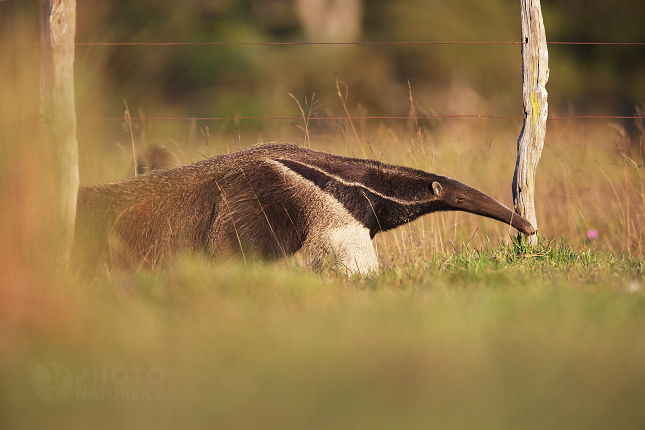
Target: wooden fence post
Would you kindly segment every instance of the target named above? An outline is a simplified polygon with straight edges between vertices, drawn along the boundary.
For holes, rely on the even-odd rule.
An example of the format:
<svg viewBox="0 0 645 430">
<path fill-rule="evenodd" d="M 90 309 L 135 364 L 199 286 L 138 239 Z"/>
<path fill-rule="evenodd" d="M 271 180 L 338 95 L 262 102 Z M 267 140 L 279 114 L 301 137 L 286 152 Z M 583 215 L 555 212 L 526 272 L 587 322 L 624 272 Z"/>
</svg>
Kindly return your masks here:
<svg viewBox="0 0 645 430">
<path fill-rule="evenodd" d="M 523 85 L 524 124 L 517 143 L 518 152 L 513 182 L 513 199 L 515 211 L 529 221 L 537 230 L 538 226 L 536 217 L 534 197 L 535 187 L 535 171 L 541 155 L 545 137 L 548 112 L 547 92 L 545 87 L 549 76 L 547 44 L 541 8 L 540 0 L 521 0 L 522 35 Z M 537 242 L 537 235 L 527 237 L 528 244 L 534 246 Z"/>
<path fill-rule="evenodd" d="M 73 72 L 76 17 L 76 0 L 40 0 L 40 43 L 41 47 L 40 68 L 40 118 L 42 138 L 48 152 L 51 156 L 52 170 L 55 174 L 53 204 L 50 222 L 57 241 L 57 257 L 61 268 L 66 269 L 68 265 L 74 234 L 76 203 L 79 181 Z"/>
</svg>

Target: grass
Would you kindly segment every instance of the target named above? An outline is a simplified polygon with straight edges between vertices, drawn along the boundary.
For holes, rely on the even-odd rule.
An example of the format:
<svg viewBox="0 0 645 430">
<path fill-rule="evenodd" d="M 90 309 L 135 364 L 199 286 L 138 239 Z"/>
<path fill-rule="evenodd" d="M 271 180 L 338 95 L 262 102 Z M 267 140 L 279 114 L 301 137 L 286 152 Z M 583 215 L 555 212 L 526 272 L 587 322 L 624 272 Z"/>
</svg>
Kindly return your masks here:
<svg viewBox="0 0 645 430">
<path fill-rule="evenodd" d="M 47 270 L 50 235 L 41 222 L 48 203 L 40 185 L 47 182 L 46 157 L 33 146 L 7 146 L 0 178 L 0 229 L 0 426 L 14 429 L 50 426 L 73 428 L 316 428 L 492 428 L 642 428 L 645 423 L 645 266 L 643 258 L 642 167 L 634 161 L 639 153 L 615 150 L 600 127 L 592 139 L 580 134 L 581 128 L 555 128 L 543 155 L 538 181 L 538 217 L 542 239 L 538 246 L 530 249 L 510 237 L 508 228 L 500 223 L 459 213 L 432 215 L 374 240 L 384 272 L 373 279 L 347 278 L 335 273 L 312 274 L 298 266 L 298 259 L 270 264 L 219 263 L 184 254 L 163 272 L 105 270 L 97 279 L 57 278 Z M 486 183 L 485 191 L 504 201 L 511 175 L 505 160 L 475 141 L 483 130 L 444 124 L 417 132 L 360 124 L 356 134 L 369 140 L 373 158 L 434 170 L 474 184 Z M 348 139 L 328 140 L 309 129 L 312 146 L 343 153 Z M 35 128 L 17 126 L 0 131 L 6 141 L 31 142 Z M 184 156 L 188 158 L 204 149 L 187 143 Z M 124 156 L 113 165 L 131 165 L 131 156 Z M 591 228 L 598 229 L 598 239 L 585 238 Z M 118 172 L 109 166 L 97 176 Z"/>
<path fill-rule="evenodd" d="M 528 248 L 510 237 L 508 227 L 493 221 L 457 213 L 432 215 L 374 240 L 384 272 L 373 279 L 348 278 L 332 273 L 313 274 L 298 266 L 298 259 L 270 264 L 216 263 L 191 255 L 182 256 L 163 272 L 105 270 L 94 280 L 54 277 L 47 269 L 49 235 L 41 220 L 47 204 L 39 184 L 46 182 L 46 157 L 32 147 L 8 146 L 1 179 L 0 310 L 0 424 L 5 428 L 65 427 L 70 428 L 302 428 L 536 428 L 642 428 L 645 423 L 645 266 L 642 243 L 642 167 L 632 161 L 639 154 L 605 147 L 587 147 L 579 129 L 554 129 L 555 138 L 546 146 L 538 179 L 538 216 L 542 239 L 536 248 Z M 418 132 L 360 125 L 356 134 L 369 140 L 373 158 L 434 170 L 474 184 L 487 183 L 486 191 L 503 201 L 511 175 L 503 159 L 474 141 L 483 130 L 444 124 Z M 312 145 L 342 153 L 350 139 L 329 140 L 309 129 Z M 29 142 L 36 127 L 16 127 L 2 132 L 17 142 Z M 205 148 L 186 144 L 184 157 L 191 157 Z M 131 156 L 124 155 L 115 165 L 131 165 Z M 590 228 L 598 229 L 598 239 L 585 238 Z M 97 176 L 120 171 L 109 166 Z M 595 134 L 593 142 L 603 142 L 602 134 Z M 50 386 L 50 375 L 59 375 Z"/>
<path fill-rule="evenodd" d="M 563 241 L 541 242 L 537 249 L 528 250 L 516 243 L 439 256 L 423 264 L 395 266 L 370 279 L 325 278 L 282 265 L 215 264 L 193 256 L 182 256 L 165 273 L 112 273 L 112 279 L 58 283 L 59 289 L 35 300 L 19 327 L 4 332 L 1 361 L 4 428 L 30 428 L 54 424 L 68 428 L 171 428 L 175 427 L 270 428 L 504 428 L 641 428 L 645 420 L 645 366 L 645 264 L 642 259 L 578 250 Z M 47 403 L 35 396 L 31 381 L 37 365 L 58 362 L 71 371 L 72 390 L 61 402 Z M 57 320 L 40 321 L 32 314 L 54 306 Z M 160 388 L 142 400 L 131 400 L 135 389 Z"/>
</svg>

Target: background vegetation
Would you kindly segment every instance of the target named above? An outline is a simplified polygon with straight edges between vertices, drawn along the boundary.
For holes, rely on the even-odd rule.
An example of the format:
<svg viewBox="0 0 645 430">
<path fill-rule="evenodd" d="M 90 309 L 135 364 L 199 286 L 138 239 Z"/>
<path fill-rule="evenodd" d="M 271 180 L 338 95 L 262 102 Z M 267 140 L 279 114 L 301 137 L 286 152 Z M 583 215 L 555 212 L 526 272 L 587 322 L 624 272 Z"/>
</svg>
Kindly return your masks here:
<svg viewBox="0 0 645 430">
<path fill-rule="evenodd" d="M 642 428 L 645 378 L 644 215 L 643 155 L 645 130 L 639 121 L 575 120 L 550 122 L 537 180 L 537 209 L 542 244 L 530 251 L 512 242 L 513 232 L 500 223 L 463 214 L 432 215 L 374 240 L 384 272 L 374 279 L 348 279 L 334 273 L 310 274 L 297 258 L 268 265 L 219 264 L 184 255 L 163 273 L 121 272 L 105 267 L 96 279 L 58 278 L 50 272 L 50 235 L 41 222 L 47 211 L 48 154 L 38 140 L 38 47 L 20 46 L 0 48 L 0 427 L 137 428 L 206 427 L 245 428 L 384 428 L 401 427 L 476 428 Z M 293 94 L 307 115 L 346 117 L 334 80 L 335 72 L 348 87 L 350 115 L 469 114 L 522 115 L 520 46 L 372 46 L 77 47 L 76 90 L 82 183 L 120 180 L 132 174 L 130 135 L 119 121 L 88 121 L 99 117 L 123 117 L 125 99 L 133 116 L 162 117 L 225 116 L 301 116 Z M 175 165 L 269 140 L 305 141 L 305 127 L 315 148 L 402 164 L 456 177 L 511 205 L 510 187 L 521 120 L 446 120 L 438 121 L 355 121 L 356 135 L 347 120 L 305 121 L 136 122 L 134 136 L 140 155 L 153 145 L 165 145 Z M 115 1 L 79 1 L 77 42 L 242 41 L 308 41 L 293 3 L 285 0 L 225 1 Z M 641 113 L 645 96 L 645 54 L 643 46 L 550 46 L 550 115 Z M 365 0 L 359 41 L 512 41 L 520 38 L 519 1 L 464 1 Z M 38 365 L 55 361 L 70 369 L 161 368 L 163 400 L 79 399 L 74 391 L 57 404 L 37 398 L 31 380 Z M 552 41 L 645 41 L 645 4 L 635 1 L 543 0 L 547 38 Z M 0 1 L 0 44 L 38 42 L 37 2 Z"/>
</svg>

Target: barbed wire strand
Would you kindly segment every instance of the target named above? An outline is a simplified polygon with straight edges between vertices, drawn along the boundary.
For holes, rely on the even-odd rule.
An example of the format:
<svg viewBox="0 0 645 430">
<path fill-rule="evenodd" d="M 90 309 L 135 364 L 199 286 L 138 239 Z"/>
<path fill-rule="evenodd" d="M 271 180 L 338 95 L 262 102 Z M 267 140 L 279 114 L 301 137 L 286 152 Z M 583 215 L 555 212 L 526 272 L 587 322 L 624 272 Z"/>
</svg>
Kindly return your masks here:
<svg viewBox="0 0 645 430">
<path fill-rule="evenodd" d="M 145 117 L 131 118 L 132 121 L 190 121 L 194 120 L 198 121 L 241 120 L 302 120 L 302 117 L 280 117 L 258 116 L 237 116 L 233 117 Z M 459 118 L 481 118 L 504 119 L 521 119 L 525 117 L 517 116 L 474 115 L 437 115 L 435 116 L 416 116 L 417 119 L 436 119 Z M 355 116 L 350 117 L 311 117 L 306 120 L 336 120 L 359 119 L 380 119 L 403 120 L 414 119 L 414 116 Z M 107 117 L 103 118 L 83 118 L 84 121 L 116 121 L 123 120 L 123 117 Z"/>
<path fill-rule="evenodd" d="M 297 41 L 293 42 L 76 42 L 74 46 L 279 46 L 302 45 L 316 45 L 320 46 L 339 45 L 521 45 L 526 43 L 521 41 L 370 41 L 348 42 L 314 42 Z M 557 41 L 551 41 L 546 44 L 557 45 L 623 45 L 644 46 L 645 42 L 579 42 Z M 40 43 L 13 43 L 11 44 L 1 44 L 0 48 L 12 47 L 35 46 L 40 46 Z"/>
<path fill-rule="evenodd" d="M 618 116 L 588 115 L 583 115 L 579 116 L 555 117 L 549 118 L 546 120 L 553 121 L 557 121 L 573 119 L 645 119 L 645 116 Z"/>
<path fill-rule="evenodd" d="M 344 42 L 312 42 L 296 41 L 294 42 L 76 42 L 74 46 L 279 46 L 302 45 L 316 45 L 320 46 L 339 45 L 515 45 L 524 44 L 520 41 L 514 42 L 503 41 L 499 42 L 492 41 L 488 42 L 484 41 L 465 41 L 461 42 L 447 41 L 432 41 L 420 42 L 392 41 L 388 42 L 384 41 Z M 0 47 L 40 46 L 40 43 L 17 43 L 0 45 Z"/>
<path fill-rule="evenodd" d="M 363 119 L 368 120 L 402 120 L 423 119 L 458 119 L 477 118 L 500 119 L 525 119 L 521 116 L 472 115 L 436 115 L 434 116 L 368 116 L 346 117 L 311 117 L 306 119 L 311 120 L 359 120 Z M 245 120 L 285 120 L 294 121 L 304 119 L 301 117 L 281 117 L 259 116 L 237 116 L 233 117 L 133 117 L 129 119 L 132 121 L 222 121 Z M 548 118 L 549 121 L 556 121 L 576 119 L 645 119 L 645 116 L 609 116 L 591 115 L 589 116 L 573 116 Z M 120 121 L 125 119 L 122 117 L 114 117 L 82 118 L 78 120 L 88 122 L 97 121 Z"/>
<path fill-rule="evenodd" d="M 558 45 L 633 45 L 637 46 L 641 45 L 645 45 L 645 42 L 577 42 L 555 41 L 547 41 L 547 44 Z"/>
</svg>

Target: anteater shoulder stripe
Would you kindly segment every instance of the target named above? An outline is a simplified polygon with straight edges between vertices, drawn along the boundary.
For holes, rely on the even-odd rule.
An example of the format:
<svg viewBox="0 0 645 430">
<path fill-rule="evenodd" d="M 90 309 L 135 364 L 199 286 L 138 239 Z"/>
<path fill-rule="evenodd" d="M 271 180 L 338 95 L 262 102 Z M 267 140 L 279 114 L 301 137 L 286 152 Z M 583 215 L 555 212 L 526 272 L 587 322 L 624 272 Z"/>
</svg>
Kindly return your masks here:
<svg viewBox="0 0 645 430">
<path fill-rule="evenodd" d="M 291 159 L 276 158 L 274 161 L 278 162 L 305 179 L 302 174 L 294 170 L 292 166 L 288 165 L 292 163 L 300 166 L 304 168 L 313 170 L 328 177 L 331 180 L 337 181 L 343 185 L 350 187 L 357 187 L 365 190 L 375 195 L 398 204 L 410 206 L 411 205 L 416 205 L 431 202 L 432 200 L 430 199 L 414 201 L 408 201 L 397 198 L 396 197 L 388 196 L 361 183 L 353 181 L 349 181 L 333 173 L 327 171 L 318 166 Z"/>
</svg>

